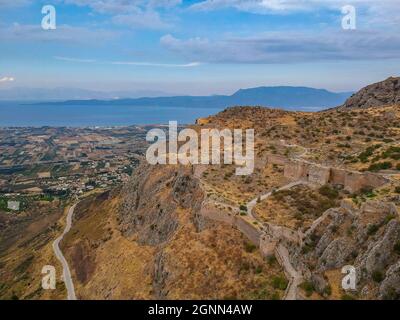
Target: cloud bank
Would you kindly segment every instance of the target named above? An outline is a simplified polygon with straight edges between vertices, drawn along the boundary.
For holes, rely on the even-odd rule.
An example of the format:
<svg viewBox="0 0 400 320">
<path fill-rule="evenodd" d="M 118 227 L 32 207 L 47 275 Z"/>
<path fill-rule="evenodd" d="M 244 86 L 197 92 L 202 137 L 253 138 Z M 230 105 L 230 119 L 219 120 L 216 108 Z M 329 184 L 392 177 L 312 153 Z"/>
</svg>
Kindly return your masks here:
<svg viewBox="0 0 400 320">
<path fill-rule="evenodd" d="M 242 63 L 267 64 L 294 63 L 347 60 L 372 60 L 395 59 L 400 57 L 400 34 L 387 34 L 383 32 L 360 32 L 332 31 L 319 33 L 273 32 L 251 37 L 235 37 L 213 41 L 206 38 L 192 38 L 184 40 L 175 37 L 169 34 L 161 38 L 160 42 L 166 49 L 186 59 L 214 63 Z"/>
</svg>

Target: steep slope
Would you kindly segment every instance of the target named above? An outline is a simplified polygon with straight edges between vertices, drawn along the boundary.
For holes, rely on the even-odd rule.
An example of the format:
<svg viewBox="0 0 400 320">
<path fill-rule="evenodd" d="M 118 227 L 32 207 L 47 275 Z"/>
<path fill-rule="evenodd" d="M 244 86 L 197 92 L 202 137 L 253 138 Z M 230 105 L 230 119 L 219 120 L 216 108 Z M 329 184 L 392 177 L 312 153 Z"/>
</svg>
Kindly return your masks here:
<svg viewBox="0 0 400 320">
<path fill-rule="evenodd" d="M 387 105 L 400 104 L 400 77 L 391 77 L 383 81 L 373 84 L 366 87 L 362 89 L 349 98 L 344 104 L 341 108 L 362 108 L 377 107 Z"/>
<path fill-rule="evenodd" d="M 73 227 L 63 243 L 63 251 L 70 262 L 78 298 L 83 299 L 224 299 L 228 298 L 251 299 L 282 299 L 287 282 L 279 265 L 273 260 L 266 262 L 255 247 L 242 233 L 226 224 L 216 223 L 199 215 L 198 211 L 204 199 L 204 195 L 193 175 L 191 167 L 173 166 L 150 167 L 144 164 L 123 189 L 83 201 L 77 207 Z"/>
</svg>

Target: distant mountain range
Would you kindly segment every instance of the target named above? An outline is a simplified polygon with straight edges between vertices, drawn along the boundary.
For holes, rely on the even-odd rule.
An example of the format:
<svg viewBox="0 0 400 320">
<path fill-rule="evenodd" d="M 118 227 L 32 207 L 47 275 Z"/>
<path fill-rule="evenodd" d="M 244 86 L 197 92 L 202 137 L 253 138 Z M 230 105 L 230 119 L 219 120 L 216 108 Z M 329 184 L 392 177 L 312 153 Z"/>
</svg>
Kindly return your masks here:
<svg viewBox="0 0 400 320">
<path fill-rule="evenodd" d="M 246 89 L 241 89 L 232 95 L 196 96 L 170 96 L 106 100 L 98 99 L 67 100 L 69 101 L 48 103 L 46 104 L 59 105 L 109 105 L 122 106 L 127 105 L 132 106 L 185 107 L 189 107 L 193 108 L 198 107 L 221 108 L 232 106 L 264 106 L 282 108 L 292 110 L 307 110 L 309 109 L 320 110 L 341 105 L 353 94 L 349 92 L 336 93 L 321 89 L 303 87 L 278 86 L 280 87 L 262 87 Z"/>
</svg>

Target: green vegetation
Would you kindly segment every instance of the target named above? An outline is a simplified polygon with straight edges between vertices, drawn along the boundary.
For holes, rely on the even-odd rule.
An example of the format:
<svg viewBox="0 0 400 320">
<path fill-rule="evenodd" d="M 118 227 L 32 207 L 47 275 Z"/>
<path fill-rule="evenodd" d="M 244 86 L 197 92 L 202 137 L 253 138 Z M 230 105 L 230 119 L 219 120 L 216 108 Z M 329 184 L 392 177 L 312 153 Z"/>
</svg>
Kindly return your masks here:
<svg viewBox="0 0 400 320">
<path fill-rule="evenodd" d="M 375 224 L 373 224 L 369 226 L 367 232 L 368 235 L 370 236 L 375 234 L 379 229 L 379 225 Z"/>
<path fill-rule="evenodd" d="M 305 292 L 307 297 L 310 297 L 313 293 L 315 289 L 314 288 L 313 284 L 309 281 L 307 281 L 303 282 L 300 286 L 300 288 L 302 288 Z"/>
<path fill-rule="evenodd" d="M 258 248 L 255 245 L 249 242 L 246 242 L 245 245 L 245 251 L 249 253 L 255 252 L 254 251 Z"/>
<path fill-rule="evenodd" d="M 385 161 L 387 162 L 382 162 L 371 164 L 368 168 L 369 171 L 376 172 L 382 170 L 384 170 L 391 169 L 393 165 L 392 164 L 391 162 Z"/>
<path fill-rule="evenodd" d="M 266 259 L 269 266 L 272 266 L 276 264 L 277 263 L 277 259 L 276 259 L 275 255 L 269 255 Z"/>
<path fill-rule="evenodd" d="M 370 146 L 363 152 L 359 155 L 359 157 L 360 161 L 364 163 L 368 162 L 369 157 L 371 157 L 376 149 L 380 147 L 380 145 L 376 145 L 374 146 Z"/>
<path fill-rule="evenodd" d="M 396 253 L 400 255 L 400 241 L 397 241 L 394 246 L 393 249 L 395 252 Z"/>
<path fill-rule="evenodd" d="M 319 193 L 324 196 L 325 196 L 330 199 L 334 199 L 338 198 L 339 194 L 337 190 L 328 185 L 324 185 L 319 189 Z"/>
<path fill-rule="evenodd" d="M 387 150 L 382 153 L 381 157 L 384 159 L 390 158 L 394 160 L 400 160 L 400 147 L 396 147 L 392 146 L 387 149 Z"/>
<path fill-rule="evenodd" d="M 287 290 L 286 289 L 288 285 L 288 280 L 282 276 L 274 276 L 272 280 L 272 285 L 274 289 L 285 290 Z"/>
<path fill-rule="evenodd" d="M 357 299 L 353 296 L 349 294 L 344 294 L 341 296 L 341 300 L 355 300 Z"/>
<path fill-rule="evenodd" d="M 384 279 L 384 274 L 379 270 L 375 270 L 372 274 L 372 278 L 375 282 L 379 283 L 383 281 Z"/>
<path fill-rule="evenodd" d="M 323 293 L 323 295 L 327 296 L 331 296 L 332 292 L 332 289 L 330 285 L 328 285 L 324 288 Z"/>
</svg>

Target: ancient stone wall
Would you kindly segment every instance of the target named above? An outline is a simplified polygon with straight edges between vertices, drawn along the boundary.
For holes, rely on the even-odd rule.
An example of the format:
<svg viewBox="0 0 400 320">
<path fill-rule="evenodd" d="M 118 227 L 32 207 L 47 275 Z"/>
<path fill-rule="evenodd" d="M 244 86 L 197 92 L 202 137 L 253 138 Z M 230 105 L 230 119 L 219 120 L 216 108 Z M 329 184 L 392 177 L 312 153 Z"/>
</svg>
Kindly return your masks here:
<svg viewBox="0 0 400 320">
<path fill-rule="evenodd" d="M 260 250 L 261 254 L 265 257 L 267 257 L 271 256 L 275 254 L 275 250 L 278 242 L 278 240 L 272 238 L 271 236 L 267 235 L 263 235 L 260 239 Z"/>
<path fill-rule="evenodd" d="M 316 165 L 310 165 L 308 171 L 308 181 L 319 184 L 324 185 L 328 183 L 330 179 L 331 173 L 331 169 L 329 168 Z"/>
<path fill-rule="evenodd" d="M 299 161 L 291 161 L 287 162 L 284 168 L 284 176 L 289 179 L 294 180 L 307 179 L 309 165 L 303 162 Z"/>
<path fill-rule="evenodd" d="M 386 178 L 376 174 L 368 172 L 364 173 L 364 179 L 365 179 L 364 183 L 368 186 L 375 187 L 373 188 L 379 187 L 389 182 L 390 181 Z"/>
<path fill-rule="evenodd" d="M 226 210 L 221 209 L 210 203 L 206 203 L 201 207 L 200 214 L 203 216 L 212 220 L 221 222 L 226 223 L 233 226 L 235 223 L 235 216 Z"/>
<path fill-rule="evenodd" d="M 281 155 L 277 155 L 271 154 L 272 155 L 267 155 L 267 163 L 270 164 L 281 165 L 285 165 L 290 160 L 286 157 Z"/>
<path fill-rule="evenodd" d="M 345 190 L 346 190 L 352 193 L 356 192 L 360 190 L 367 185 L 365 185 L 365 180 L 363 174 L 359 172 L 347 171 L 346 171 L 344 184 Z"/>
<path fill-rule="evenodd" d="M 344 186 L 345 184 L 345 182 L 346 170 L 342 169 L 335 168 L 331 168 L 331 171 L 329 183 L 331 183 L 335 185 L 340 185 Z"/>
<path fill-rule="evenodd" d="M 258 246 L 260 245 L 261 232 L 257 227 L 250 222 L 239 216 L 237 216 L 235 220 L 235 225 L 252 243 Z"/>
<path fill-rule="evenodd" d="M 212 220 L 229 224 L 229 225 L 234 226 L 240 231 L 255 245 L 259 246 L 260 242 L 261 232 L 257 227 L 243 217 L 235 215 L 222 208 L 217 208 L 214 204 L 210 203 L 204 203 L 200 211 L 201 215 Z"/>
<path fill-rule="evenodd" d="M 348 191 L 352 193 L 357 192 L 364 188 L 368 187 L 377 188 L 387 183 L 388 179 L 380 175 L 368 172 L 359 172 L 336 168 L 320 166 L 316 164 L 312 164 L 305 161 L 297 160 L 288 160 L 290 159 L 283 160 L 281 156 L 272 155 L 271 162 L 269 163 L 277 163 L 281 164 L 284 163 L 284 177 L 293 181 L 304 180 L 321 185 L 324 185 L 330 183 L 336 185 L 342 185 Z"/>
</svg>

